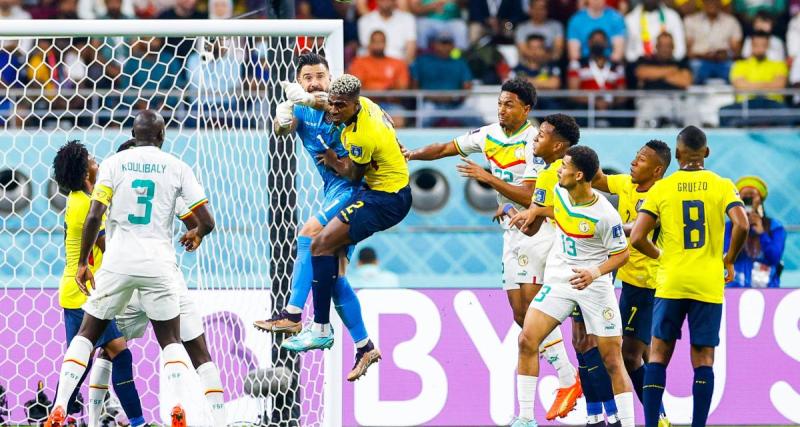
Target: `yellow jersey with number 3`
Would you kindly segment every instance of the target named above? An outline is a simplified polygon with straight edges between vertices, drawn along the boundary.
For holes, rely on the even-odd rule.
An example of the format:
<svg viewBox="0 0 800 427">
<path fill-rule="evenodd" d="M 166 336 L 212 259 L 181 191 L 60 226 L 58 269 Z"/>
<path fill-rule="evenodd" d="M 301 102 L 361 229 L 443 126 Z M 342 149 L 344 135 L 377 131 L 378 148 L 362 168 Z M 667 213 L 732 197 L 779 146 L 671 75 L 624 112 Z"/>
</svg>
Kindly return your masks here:
<svg viewBox="0 0 800 427">
<path fill-rule="evenodd" d="M 653 216 L 661 221 L 658 244 L 662 249 L 657 276 L 656 296 L 661 298 L 678 299 L 690 299 L 711 303 L 723 303 L 724 285 L 723 244 L 726 214 L 730 208 L 743 204 L 732 181 L 707 170 L 688 171 L 680 170 L 657 182 L 650 190 L 639 212 Z"/>
<path fill-rule="evenodd" d="M 348 151 L 351 160 L 360 165 L 367 165 L 365 180 L 368 187 L 372 190 L 395 193 L 407 186 L 409 182 L 409 175 L 407 163 L 401 151 L 394 127 L 388 115 L 376 104 L 367 98 L 360 96 L 359 101 L 361 109 L 353 120 L 345 126 L 341 133 L 341 139 L 344 146 Z"/>
<path fill-rule="evenodd" d="M 65 266 L 59 286 L 59 303 L 61 307 L 68 309 L 79 309 L 88 298 L 80 290 L 75 279 L 77 272 L 84 224 L 90 207 L 91 199 L 89 195 L 82 191 L 73 191 L 68 195 L 66 204 L 64 224 L 65 228 L 64 244 L 65 248 Z M 95 273 L 101 265 L 103 254 L 98 246 L 94 245 L 89 255 L 88 265 L 91 272 Z M 101 236 L 105 233 L 104 224 L 106 220 L 102 220 L 100 231 Z"/>
<path fill-rule="evenodd" d="M 624 224 L 635 222 L 638 211 L 647 196 L 647 191 L 637 191 L 637 184 L 632 183 L 632 176 L 625 174 L 617 174 L 607 176 L 608 186 L 610 193 L 618 195 L 619 199 L 617 210 Z M 617 271 L 618 279 L 632 285 L 643 288 L 652 289 L 656 288 L 656 270 L 658 266 L 658 261 L 648 257 L 635 249 L 631 247 L 629 261 Z M 647 237 L 653 240 L 654 230 Z"/>
</svg>

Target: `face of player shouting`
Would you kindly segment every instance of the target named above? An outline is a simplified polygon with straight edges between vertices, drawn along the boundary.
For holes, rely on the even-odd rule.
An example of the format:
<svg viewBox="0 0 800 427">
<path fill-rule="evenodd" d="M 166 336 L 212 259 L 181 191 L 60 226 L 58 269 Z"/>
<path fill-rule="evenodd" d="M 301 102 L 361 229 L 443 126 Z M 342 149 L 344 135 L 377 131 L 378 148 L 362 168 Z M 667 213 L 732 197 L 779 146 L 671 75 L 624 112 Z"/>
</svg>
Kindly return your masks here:
<svg viewBox="0 0 800 427">
<path fill-rule="evenodd" d="M 562 164 L 557 172 L 559 179 L 559 185 L 568 191 L 573 189 L 579 181 L 583 179 L 583 173 L 576 168 L 572 162 L 571 156 L 565 156 Z"/>
<path fill-rule="evenodd" d="M 334 94 L 335 95 L 330 95 L 328 113 L 334 125 L 338 125 L 347 121 L 356 114 L 359 103 L 357 97 L 352 99 L 348 97 Z"/>
<path fill-rule="evenodd" d="M 513 132 L 520 128 L 527 119 L 528 114 L 530 111 L 530 106 L 524 104 L 515 93 L 502 91 L 498 99 L 498 120 L 501 127 L 508 133 Z"/>
<path fill-rule="evenodd" d="M 302 67 L 298 75 L 298 83 L 302 86 L 305 91 L 310 93 L 317 92 L 328 92 L 331 83 L 330 72 L 324 64 L 315 64 L 313 65 L 306 65 Z"/>
<path fill-rule="evenodd" d="M 640 149 L 636 156 L 630 164 L 630 172 L 633 184 L 639 184 L 649 181 L 654 178 L 659 171 L 657 169 L 662 167 L 661 163 L 656 152 L 652 148 L 645 146 Z"/>
</svg>

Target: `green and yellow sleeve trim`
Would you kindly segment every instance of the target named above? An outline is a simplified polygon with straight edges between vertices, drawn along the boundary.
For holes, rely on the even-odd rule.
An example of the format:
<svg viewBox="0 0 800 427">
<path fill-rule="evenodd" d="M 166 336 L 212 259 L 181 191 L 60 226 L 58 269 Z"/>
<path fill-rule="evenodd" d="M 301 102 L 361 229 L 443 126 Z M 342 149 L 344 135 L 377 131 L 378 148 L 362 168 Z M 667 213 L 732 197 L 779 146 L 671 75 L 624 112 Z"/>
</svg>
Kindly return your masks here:
<svg viewBox="0 0 800 427">
<path fill-rule="evenodd" d="M 189 214 L 195 209 L 203 205 L 208 203 L 208 198 L 204 198 L 199 201 L 198 201 L 191 205 L 187 208 L 190 212 Z M 181 219 L 182 219 L 186 216 L 182 216 Z"/>
</svg>

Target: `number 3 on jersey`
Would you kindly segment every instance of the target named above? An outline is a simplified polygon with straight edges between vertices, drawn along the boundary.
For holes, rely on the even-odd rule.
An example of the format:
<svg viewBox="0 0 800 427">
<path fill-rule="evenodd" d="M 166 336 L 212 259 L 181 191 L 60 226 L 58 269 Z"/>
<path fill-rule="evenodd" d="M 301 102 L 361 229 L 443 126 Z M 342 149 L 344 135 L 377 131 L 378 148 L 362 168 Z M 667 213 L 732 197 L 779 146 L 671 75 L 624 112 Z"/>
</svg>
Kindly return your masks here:
<svg viewBox="0 0 800 427">
<path fill-rule="evenodd" d="M 144 213 L 140 216 L 132 214 L 128 214 L 128 220 L 131 224 L 144 225 L 149 224 L 151 220 L 152 208 L 152 200 L 154 196 L 155 188 L 155 184 L 152 180 L 142 179 L 137 179 L 132 182 L 131 186 L 139 195 L 137 199 L 138 204 L 144 205 Z M 145 189 L 144 195 L 137 189 Z"/>
<path fill-rule="evenodd" d="M 705 243 L 705 221 L 704 202 L 700 200 L 688 200 L 683 201 L 684 241 L 684 249 L 695 249 L 703 247 Z"/>
</svg>

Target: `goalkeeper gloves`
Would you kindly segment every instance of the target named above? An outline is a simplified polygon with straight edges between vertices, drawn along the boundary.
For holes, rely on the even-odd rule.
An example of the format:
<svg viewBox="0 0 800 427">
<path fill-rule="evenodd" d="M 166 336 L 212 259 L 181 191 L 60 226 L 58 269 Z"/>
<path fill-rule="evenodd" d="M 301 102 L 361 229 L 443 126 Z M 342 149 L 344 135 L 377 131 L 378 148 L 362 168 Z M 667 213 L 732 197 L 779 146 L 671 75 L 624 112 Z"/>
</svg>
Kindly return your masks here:
<svg viewBox="0 0 800 427">
<path fill-rule="evenodd" d="M 276 109 L 275 121 L 276 121 L 279 127 L 284 128 L 290 127 L 294 119 L 293 112 L 293 106 L 292 102 L 288 101 L 284 101 L 277 106 Z"/>
<path fill-rule="evenodd" d="M 316 98 L 314 94 L 306 92 L 299 83 L 295 83 L 286 81 L 282 81 L 281 84 L 287 99 L 294 104 L 304 105 L 309 107 L 314 106 Z"/>
</svg>

